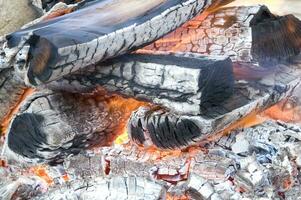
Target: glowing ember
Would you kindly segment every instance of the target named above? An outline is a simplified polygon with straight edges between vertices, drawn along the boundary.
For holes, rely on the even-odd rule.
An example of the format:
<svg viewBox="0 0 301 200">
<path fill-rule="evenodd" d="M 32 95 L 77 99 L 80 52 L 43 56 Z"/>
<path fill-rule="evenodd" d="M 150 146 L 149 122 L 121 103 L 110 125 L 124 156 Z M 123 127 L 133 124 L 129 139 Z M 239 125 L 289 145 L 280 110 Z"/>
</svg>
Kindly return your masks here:
<svg viewBox="0 0 301 200">
<path fill-rule="evenodd" d="M 242 118 L 235 123 L 231 125 L 221 132 L 213 135 L 208 138 L 209 141 L 215 141 L 222 137 L 223 136 L 227 135 L 232 131 L 236 129 L 248 128 L 251 127 L 264 123 L 267 119 L 267 118 L 261 115 L 256 111 L 253 111 L 252 113 L 243 118 Z"/>
<path fill-rule="evenodd" d="M 37 167 L 33 167 L 29 169 L 29 173 L 30 172 L 36 175 L 37 176 L 38 176 L 45 181 L 48 185 L 52 185 L 54 182 L 52 178 L 50 176 L 47 171 L 47 168 L 44 166 L 35 166 Z"/>
<path fill-rule="evenodd" d="M 300 123 L 301 121 L 301 108 L 299 104 L 298 103 L 298 99 L 291 98 L 283 101 L 282 101 L 276 105 L 266 110 L 263 114 L 267 117 L 272 118 L 270 119 L 280 120 L 284 122 L 295 123 Z"/>
<path fill-rule="evenodd" d="M 126 144 L 129 140 L 128 134 L 127 131 L 125 131 L 115 139 L 114 143 L 118 145 Z"/>
<path fill-rule="evenodd" d="M 119 124 L 119 128 L 117 129 L 117 133 L 112 134 L 112 135 L 116 135 L 118 137 L 114 139 L 114 143 L 117 144 L 123 144 L 127 142 L 128 140 L 128 135 L 126 131 L 126 125 L 129 118 L 132 112 L 138 109 L 139 107 L 148 105 L 148 103 L 146 102 L 139 101 L 132 98 L 124 98 L 120 96 L 113 96 L 107 100 L 108 110 L 109 108 L 109 113 L 113 113 L 112 114 L 111 116 L 118 115 L 122 116 Z M 115 118 L 118 119 L 118 117 Z"/>
<path fill-rule="evenodd" d="M 1 122 L 0 126 L 1 130 L 0 130 L 2 134 L 5 134 L 11 120 L 18 111 L 20 107 L 22 102 L 23 102 L 25 98 L 34 92 L 34 89 L 30 88 L 26 88 L 28 89 L 24 89 L 24 91 L 19 100 L 18 100 L 13 108 L 11 108 L 10 112 L 6 115 L 5 119 Z"/>
</svg>

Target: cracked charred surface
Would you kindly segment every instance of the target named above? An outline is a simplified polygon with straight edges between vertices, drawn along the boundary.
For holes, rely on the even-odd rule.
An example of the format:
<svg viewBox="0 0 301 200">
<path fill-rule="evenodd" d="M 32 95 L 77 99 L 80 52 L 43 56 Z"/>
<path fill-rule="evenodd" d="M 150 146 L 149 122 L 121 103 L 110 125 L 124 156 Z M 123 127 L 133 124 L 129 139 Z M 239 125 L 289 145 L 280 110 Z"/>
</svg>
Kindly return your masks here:
<svg viewBox="0 0 301 200">
<path fill-rule="evenodd" d="M 234 62 L 244 62 L 259 63 L 264 66 L 268 66 L 272 67 L 273 64 L 285 61 L 299 54 L 301 46 L 301 22 L 295 17 L 291 15 L 283 16 L 278 16 L 274 15 L 264 6 L 255 6 L 251 7 L 236 7 L 222 8 L 209 15 L 204 19 L 204 15 L 199 15 L 171 33 L 159 40 L 139 51 L 144 52 L 160 51 L 185 52 L 193 52 L 205 55 L 221 55 L 230 56 Z"/>
<path fill-rule="evenodd" d="M 179 54 L 162 54 L 154 55 L 132 54 L 121 56 L 115 59 L 100 63 L 94 66 L 92 66 L 73 75 L 67 76 L 60 80 L 49 84 L 47 87 L 59 90 L 75 91 L 79 92 L 95 88 L 98 84 L 111 92 L 146 101 L 162 106 L 171 110 L 176 113 L 183 114 L 197 115 L 201 113 L 201 108 L 207 106 L 216 105 L 222 102 L 233 94 L 234 78 L 231 59 L 224 57 L 204 57 L 198 54 Z"/>
<path fill-rule="evenodd" d="M 201 0 L 160 0 L 152 1 L 147 3 L 135 0 L 128 0 L 124 1 L 116 0 L 108 0 L 104 1 L 96 1 L 88 2 L 75 12 L 43 22 L 37 24 L 30 27 L 11 34 L 6 37 L 8 47 L 4 49 L 7 54 L 13 51 L 14 57 L 10 60 L 6 61 L 8 66 L 14 65 L 14 67 L 25 82 L 30 85 L 36 85 L 58 79 L 65 75 L 78 70 L 94 63 L 123 54 L 157 39 L 173 30 L 197 14 L 210 6 L 214 2 L 209 2 Z"/>
<path fill-rule="evenodd" d="M 131 109 L 134 110 L 146 103 L 138 102 L 132 99 L 125 100 L 120 97 L 109 96 L 104 91 L 98 91 L 88 94 L 79 94 L 63 93 L 46 90 L 41 90 L 34 93 L 25 99 L 20 108 L 16 116 L 13 118 L 8 130 L 7 140 L 4 148 L 7 154 L 17 158 L 21 162 L 26 161 L 35 163 L 46 162 L 52 164 L 63 162 L 64 158 L 72 154 L 77 154 L 88 147 L 97 146 L 105 146 L 110 145 L 117 135 L 122 133 L 125 124 L 131 113 Z"/>
<path fill-rule="evenodd" d="M 131 139 L 140 145 L 154 145 L 160 148 L 182 148 L 200 141 L 214 134 L 221 132 L 230 128 L 242 119 L 254 113 L 258 113 L 277 103 L 283 99 L 291 95 L 295 88 L 299 86 L 301 82 L 299 77 L 301 72 L 298 65 L 282 65 L 274 72 L 260 80 L 254 81 L 241 80 L 236 82 L 234 88 L 234 94 L 223 102 L 217 105 L 207 107 L 203 107 L 201 115 L 180 115 L 165 109 L 155 109 L 142 107 L 132 114 L 128 124 L 128 132 Z"/>
<path fill-rule="evenodd" d="M 12 69 L 0 69 L 0 120 L 1 124 L 3 121 L 7 116 L 16 104 L 20 99 L 26 88 L 26 87 L 22 82 L 22 81 L 18 79 Z"/>
<path fill-rule="evenodd" d="M 77 197 L 81 199 L 99 194 L 100 188 L 105 187 L 106 195 L 112 199 L 121 198 L 116 192 L 120 190 L 120 194 L 124 194 L 124 199 L 130 198 L 126 196 L 135 193 L 125 192 L 131 183 L 135 186 L 140 184 L 139 195 L 150 191 L 158 200 L 160 195 L 166 193 L 176 199 L 184 194 L 191 198 L 220 199 L 262 198 L 275 199 L 284 197 L 297 198 L 300 194 L 300 169 L 301 165 L 300 152 L 300 140 L 301 130 L 300 126 L 273 121 L 268 121 L 260 125 L 242 130 L 238 130 L 216 141 L 202 143 L 205 148 L 199 147 L 193 147 L 180 151 L 159 151 L 151 149 L 147 150 L 128 145 L 107 147 L 101 148 L 96 151 L 66 158 L 64 165 L 55 167 L 48 167 L 49 174 L 58 177 L 58 172 L 67 174 L 69 178 L 67 182 L 57 182 L 49 188 L 47 192 L 38 193 L 36 199 L 46 198 L 55 199 L 59 196 L 63 199 L 68 199 L 68 194 L 73 198 Z"/>
</svg>

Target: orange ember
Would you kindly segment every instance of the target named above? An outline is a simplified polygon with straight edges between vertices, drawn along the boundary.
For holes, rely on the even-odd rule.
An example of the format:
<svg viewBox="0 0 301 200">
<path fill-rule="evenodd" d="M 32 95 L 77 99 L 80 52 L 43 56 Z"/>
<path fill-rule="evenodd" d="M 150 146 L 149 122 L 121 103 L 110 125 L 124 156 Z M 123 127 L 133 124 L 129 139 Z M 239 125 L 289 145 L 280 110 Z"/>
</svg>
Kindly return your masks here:
<svg viewBox="0 0 301 200">
<path fill-rule="evenodd" d="M 221 137 L 228 134 L 232 131 L 236 129 L 248 128 L 251 127 L 264 123 L 267 119 L 267 118 L 261 115 L 256 111 L 254 111 L 248 115 L 247 116 L 242 118 L 235 123 L 231 125 L 225 129 L 221 132 L 213 135 L 208 138 L 209 141 L 215 141 Z"/>
<path fill-rule="evenodd" d="M 297 99 L 290 98 L 285 100 L 284 100 L 279 103 L 268 109 L 264 112 L 263 113 L 265 116 L 275 120 L 278 120 L 289 123 L 300 123 L 301 121 L 301 108 L 297 100 Z"/>
<path fill-rule="evenodd" d="M 34 92 L 34 89 L 30 88 L 25 88 L 27 89 L 24 89 L 23 93 L 20 98 L 16 103 L 14 107 L 11 108 L 9 112 L 1 123 L 0 125 L 1 129 L 1 133 L 4 134 L 5 134 L 11 120 L 18 111 L 20 107 L 23 100 L 28 96 Z"/>
<path fill-rule="evenodd" d="M 119 124 L 119 128 L 117 128 L 117 133 L 113 133 L 112 135 L 117 135 L 117 138 L 114 139 L 114 143 L 117 144 L 122 144 L 127 142 L 128 140 L 128 135 L 126 131 L 127 129 L 127 122 L 130 117 L 131 113 L 139 108 L 139 107 L 149 105 L 149 103 L 136 100 L 132 98 L 126 98 L 119 96 L 115 95 L 117 96 L 112 96 L 111 98 L 107 99 L 107 104 L 109 112 L 113 118 L 115 114 L 118 113 L 121 115 Z"/>
<path fill-rule="evenodd" d="M 170 194 L 167 194 L 166 196 L 166 200 L 188 200 L 192 199 L 188 197 L 190 196 L 185 195 L 179 196 L 174 196 Z"/>
<path fill-rule="evenodd" d="M 54 181 L 50 176 L 47 171 L 47 168 L 44 166 L 34 166 L 36 167 L 32 167 L 29 169 L 29 173 L 30 172 L 36 175 L 37 176 L 38 176 L 45 181 L 48 185 L 52 185 L 54 182 Z"/>
</svg>

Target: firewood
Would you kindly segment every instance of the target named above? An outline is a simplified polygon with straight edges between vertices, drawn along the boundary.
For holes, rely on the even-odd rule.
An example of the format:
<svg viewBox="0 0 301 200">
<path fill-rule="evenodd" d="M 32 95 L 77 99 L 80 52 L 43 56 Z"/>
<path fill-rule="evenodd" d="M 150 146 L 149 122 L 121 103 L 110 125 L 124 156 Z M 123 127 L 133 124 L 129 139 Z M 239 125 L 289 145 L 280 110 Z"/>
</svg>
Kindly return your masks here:
<svg viewBox="0 0 301 200">
<path fill-rule="evenodd" d="M 80 92 L 86 89 L 93 88 L 98 85 L 112 92 L 150 102 L 154 104 L 160 105 L 180 114 L 184 114 L 197 115 L 201 113 L 201 107 L 216 105 L 222 102 L 233 94 L 234 80 L 232 65 L 231 60 L 226 57 L 206 57 L 196 54 L 182 54 L 178 54 L 152 55 L 132 54 L 121 56 L 115 59 L 92 66 L 87 70 L 80 71 L 74 75 L 66 77 L 54 83 L 51 83 L 47 86 L 53 89 L 64 89 L 75 92 L 76 91 Z"/>
<path fill-rule="evenodd" d="M 80 9 L 75 12 L 60 17 L 36 24 L 28 28 L 12 33 L 6 37 L 7 43 L 6 53 L 10 53 L 14 55 L 4 66 L 9 67 L 13 65 L 17 72 L 28 85 L 37 85 L 58 79 L 65 75 L 97 62 L 120 55 L 147 44 L 161 37 L 179 26 L 209 6 L 214 2 L 201 1 L 195 0 L 157 0 L 145 2 L 134 0 L 112 0 L 108 1 L 102 1 L 84 2 Z"/>
<path fill-rule="evenodd" d="M 284 98 L 291 95 L 294 88 L 301 84 L 299 76 L 300 72 L 297 66 L 289 65 L 291 66 L 284 66 L 265 78 L 261 81 L 255 81 L 243 82 L 239 81 L 235 84 L 234 93 L 231 97 L 220 104 L 215 106 L 201 107 L 202 113 L 199 115 L 182 115 L 176 114 L 172 111 L 167 111 L 164 109 L 142 107 L 132 114 L 128 126 L 129 137 L 138 144 L 147 146 L 152 145 L 165 149 L 182 148 L 198 142 L 215 133 L 221 132 L 225 130 L 233 124 L 238 122 L 241 119 L 248 116 L 253 113 L 258 113 L 275 104 Z"/>
<path fill-rule="evenodd" d="M 221 8 L 209 15 L 204 19 L 204 15 L 199 15 L 176 30 L 150 45 L 139 51 L 141 52 L 154 51 L 193 52 L 205 55 L 221 55 L 230 56 L 234 62 L 245 62 L 258 63 L 263 66 L 273 67 L 274 64 L 287 60 L 299 54 L 301 46 L 301 23 L 299 19 L 291 15 L 283 16 L 277 16 L 273 14 L 264 6 L 255 6 L 251 7 L 231 7 Z"/>
<path fill-rule="evenodd" d="M 12 121 L 8 129 L 7 142 L 6 141 L 7 149 L 12 156 L 19 155 L 21 161 L 26 161 L 34 163 L 41 162 L 45 162 L 53 164 L 61 163 L 65 157 L 71 154 L 77 154 L 84 149 L 97 145 L 102 146 L 110 145 L 123 128 L 131 112 L 126 109 L 135 109 L 146 103 L 140 103 L 134 100 L 121 100 L 120 97 L 108 96 L 105 93 L 98 91 L 92 94 L 76 94 L 55 92 L 47 90 L 43 90 L 35 92 L 24 100 L 19 111 Z M 131 106 L 126 105 L 131 102 Z"/>
</svg>

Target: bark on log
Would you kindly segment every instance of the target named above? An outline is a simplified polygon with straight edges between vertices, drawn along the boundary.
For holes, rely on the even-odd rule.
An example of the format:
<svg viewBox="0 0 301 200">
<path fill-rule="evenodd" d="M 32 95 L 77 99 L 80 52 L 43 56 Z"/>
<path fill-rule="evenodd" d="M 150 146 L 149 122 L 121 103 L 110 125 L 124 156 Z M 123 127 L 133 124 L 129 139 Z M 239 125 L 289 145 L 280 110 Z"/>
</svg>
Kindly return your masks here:
<svg viewBox="0 0 301 200">
<path fill-rule="evenodd" d="M 128 124 L 128 131 L 130 138 L 138 144 L 147 146 L 152 145 L 165 149 L 182 148 L 200 141 L 215 133 L 221 132 L 241 119 L 253 113 L 258 113 L 275 104 L 284 98 L 291 95 L 292 91 L 301 83 L 300 77 L 300 71 L 297 66 L 284 66 L 271 75 L 265 77 L 263 80 L 254 82 L 242 82 L 238 81 L 234 90 L 234 94 L 224 102 L 218 105 L 209 107 L 202 107 L 202 113 L 196 116 L 190 115 L 179 115 L 163 109 L 155 109 L 142 107 L 132 114 Z"/>
<path fill-rule="evenodd" d="M 13 119 L 9 127 L 5 150 L 13 157 L 19 157 L 20 161 L 25 161 L 34 163 L 43 162 L 54 164 L 62 162 L 65 157 L 71 154 L 76 154 L 89 147 L 110 145 L 117 135 L 121 133 L 131 113 L 130 108 L 134 110 L 146 103 L 140 103 L 134 100 L 121 100 L 120 97 L 108 97 L 104 92 L 96 92 L 93 94 L 84 94 L 86 95 L 55 92 L 46 90 L 36 92 L 24 100 L 18 113 Z"/>
<path fill-rule="evenodd" d="M 295 17 L 291 15 L 283 16 L 278 16 L 274 15 L 264 6 L 255 6 L 251 7 L 234 7 L 222 8 L 211 14 L 204 19 L 203 15 L 198 16 L 173 32 L 165 36 L 161 39 L 137 52 L 151 52 L 155 50 L 176 52 L 180 51 L 185 52 L 193 52 L 205 55 L 221 55 L 230 56 L 234 62 L 250 62 L 255 63 L 259 62 L 261 65 L 271 67 L 276 63 L 287 60 L 299 54 L 301 46 L 301 22 Z"/>
<path fill-rule="evenodd" d="M 231 59 L 224 57 L 204 57 L 197 54 L 175 54 L 155 55 L 129 54 L 91 67 L 87 70 L 80 71 L 74 75 L 66 77 L 54 83 L 51 83 L 47 86 L 53 89 L 62 89 L 81 92 L 85 89 L 94 88 L 97 84 L 109 91 L 146 101 L 162 106 L 171 110 L 176 113 L 183 114 L 197 115 L 201 113 L 201 107 L 216 105 L 222 102 L 233 94 L 234 79 Z"/>
<path fill-rule="evenodd" d="M 108 0 L 104 1 L 86 2 L 86 6 L 81 5 L 81 9 L 69 14 L 37 24 L 25 29 L 11 34 L 6 37 L 7 41 L 7 47 L 5 51 L 11 53 L 12 50 L 14 57 L 7 61 L 6 67 L 14 66 L 28 85 L 36 85 L 58 79 L 65 75 L 94 63 L 125 53 L 155 40 L 173 30 L 206 8 L 214 2 L 201 0 L 156 0 L 147 3 L 135 0 L 119 1 L 121 0 Z"/>
</svg>

